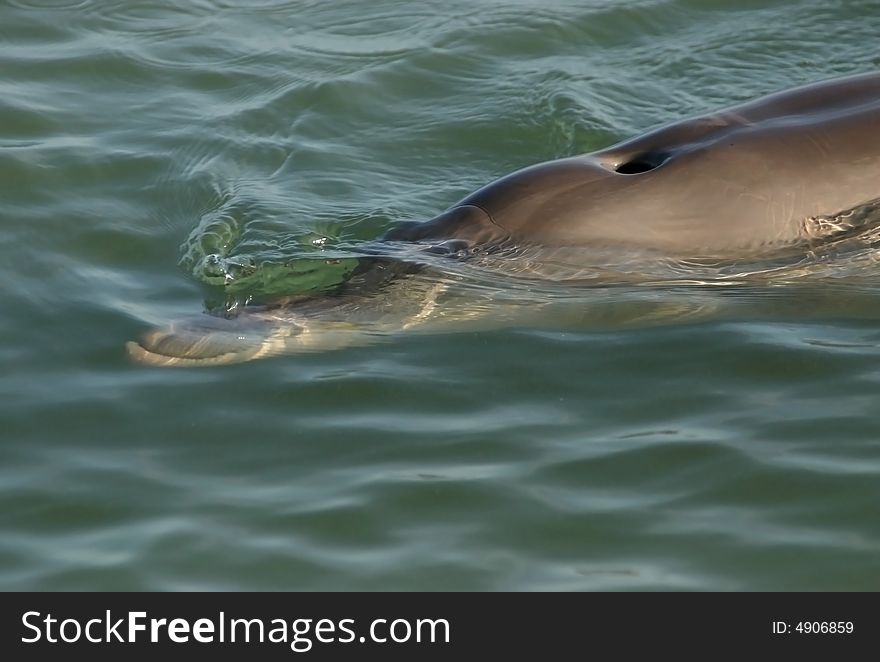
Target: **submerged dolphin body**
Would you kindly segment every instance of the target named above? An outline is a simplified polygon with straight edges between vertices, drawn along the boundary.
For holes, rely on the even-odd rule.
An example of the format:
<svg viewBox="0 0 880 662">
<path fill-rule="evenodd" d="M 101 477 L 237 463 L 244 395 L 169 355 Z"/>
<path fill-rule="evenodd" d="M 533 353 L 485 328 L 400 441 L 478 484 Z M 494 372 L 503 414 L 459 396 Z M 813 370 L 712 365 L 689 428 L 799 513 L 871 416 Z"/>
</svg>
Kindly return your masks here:
<svg viewBox="0 0 880 662">
<path fill-rule="evenodd" d="M 507 264 L 515 274 L 522 251 L 571 252 L 584 262 L 604 252 L 648 255 L 673 260 L 726 260 L 757 259 L 783 249 L 802 251 L 863 230 L 878 214 L 856 213 L 863 206 L 876 210 L 880 191 L 880 72 L 823 82 L 778 93 L 713 114 L 676 123 L 594 153 L 538 164 L 501 178 L 470 195 L 431 221 L 400 226 L 385 235 L 386 242 L 427 244 L 432 252 L 510 254 Z M 138 343 L 128 343 L 129 354 L 139 361 L 159 365 L 198 365 L 235 362 L 288 351 L 346 346 L 385 328 L 372 317 L 357 319 L 369 296 L 346 284 L 339 295 L 251 311 L 233 320 L 207 317 L 150 332 Z M 408 298 L 418 302 L 399 326 L 417 325 L 437 308 L 439 293 L 428 286 Z M 407 267 L 380 259 L 367 262 L 368 282 L 390 280 Z M 377 269 L 392 278 L 375 278 Z M 456 320 L 470 317 L 460 310 Z"/>
</svg>

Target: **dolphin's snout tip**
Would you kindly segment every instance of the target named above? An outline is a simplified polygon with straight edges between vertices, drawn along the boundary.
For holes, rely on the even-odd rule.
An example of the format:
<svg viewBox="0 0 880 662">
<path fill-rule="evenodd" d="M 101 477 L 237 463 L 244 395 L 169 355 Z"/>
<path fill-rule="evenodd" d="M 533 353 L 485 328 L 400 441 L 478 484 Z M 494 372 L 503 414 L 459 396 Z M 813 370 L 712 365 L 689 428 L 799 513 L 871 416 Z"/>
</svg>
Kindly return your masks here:
<svg viewBox="0 0 880 662">
<path fill-rule="evenodd" d="M 241 362 L 249 360 L 254 353 L 253 348 L 247 348 L 251 351 L 226 352 L 216 353 L 185 351 L 175 352 L 160 343 L 150 343 L 147 337 L 153 334 L 148 334 L 139 341 L 129 341 L 125 343 L 125 352 L 130 359 L 140 364 L 163 367 L 190 367 L 211 366 Z"/>
<path fill-rule="evenodd" d="M 267 343 L 271 335 L 271 326 L 258 324 L 244 324 L 237 320 L 229 320 L 207 316 L 201 316 L 197 319 L 174 322 L 166 327 L 153 329 L 143 334 L 139 340 L 126 342 L 125 347 L 126 353 L 130 359 L 142 364 L 167 367 L 209 366 L 243 362 L 257 357 L 268 351 Z"/>
<path fill-rule="evenodd" d="M 330 320 L 305 319 L 275 314 L 267 317 L 248 315 L 230 319 L 204 315 L 174 322 L 164 327 L 152 329 L 135 341 L 125 343 L 125 351 L 130 359 L 141 364 L 166 367 L 188 367 L 211 366 L 239 363 L 287 353 L 323 351 L 372 342 L 376 336 L 355 323 Z"/>
</svg>

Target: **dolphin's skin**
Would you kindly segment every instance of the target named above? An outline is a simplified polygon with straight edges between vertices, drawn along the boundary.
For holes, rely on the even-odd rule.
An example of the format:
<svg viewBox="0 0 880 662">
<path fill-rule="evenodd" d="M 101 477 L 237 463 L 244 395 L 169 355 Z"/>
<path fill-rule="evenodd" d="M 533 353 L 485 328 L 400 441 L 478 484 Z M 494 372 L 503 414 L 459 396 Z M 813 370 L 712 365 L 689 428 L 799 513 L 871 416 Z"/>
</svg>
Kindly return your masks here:
<svg viewBox="0 0 880 662">
<path fill-rule="evenodd" d="M 475 244 L 502 241 L 547 246 L 620 245 L 666 253 L 672 256 L 736 256 L 805 240 L 820 239 L 835 228 L 818 221 L 880 197 L 880 72 L 823 82 L 775 94 L 718 113 L 676 123 L 594 153 L 538 164 L 510 174 L 480 189 L 431 222 L 393 232 L 393 239 L 429 240 L 456 239 Z"/>
<path fill-rule="evenodd" d="M 511 248 L 508 271 L 516 273 L 518 250 L 571 251 L 582 263 L 604 253 L 643 254 L 666 259 L 754 260 L 784 248 L 809 249 L 877 223 L 880 194 L 880 72 L 821 82 L 768 96 L 717 113 L 673 124 L 597 152 L 531 166 L 492 182 L 428 222 L 400 225 L 383 238 L 384 243 L 426 244 L 429 252 L 468 254 Z M 153 365 L 207 365 L 237 362 L 290 351 L 316 350 L 360 343 L 391 328 L 419 326 L 439 309 L 447 320 L 455 316 L 439 306 L 441 290 L 423 282 L 424 290 L 395 284 L 395 300 L 417 301 L 402 322 L 378 323 L 388 308 L 366 297 L 411 268 L 404 260 L 364 259 L 363 266 L 337 293 L 285 306 L 246 310 L 237 319 L 205 318 L 195 322 L 182 322 L 148 332 L 139 343 L 127 343 L 130 357 Z M 458 318 L 477 317 L 464 310 Z"/>
</svg>

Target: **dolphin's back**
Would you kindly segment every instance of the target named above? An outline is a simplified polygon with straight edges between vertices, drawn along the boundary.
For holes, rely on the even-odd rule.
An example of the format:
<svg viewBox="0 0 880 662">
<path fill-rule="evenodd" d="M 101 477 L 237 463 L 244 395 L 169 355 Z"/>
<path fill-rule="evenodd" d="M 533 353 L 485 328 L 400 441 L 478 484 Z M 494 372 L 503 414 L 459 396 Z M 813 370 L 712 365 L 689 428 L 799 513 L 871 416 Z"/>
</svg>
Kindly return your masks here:
<svg viewBox="0 0 880 662">
<path fill-rule="evenodd" d="M 880 73 L 815 84 L 772 95 L 716 113 L 671 124 L 594 153 L 531 166 L 491 183 L 458 203 L 482 209 L 495 224 L 524 243 L 549 245 L 628 244 L 680 255 L 725 255 L 777 246 L 807 238 L 805 230 L 813 216 L 831 216 L 880 197 Z"/>
</svg>

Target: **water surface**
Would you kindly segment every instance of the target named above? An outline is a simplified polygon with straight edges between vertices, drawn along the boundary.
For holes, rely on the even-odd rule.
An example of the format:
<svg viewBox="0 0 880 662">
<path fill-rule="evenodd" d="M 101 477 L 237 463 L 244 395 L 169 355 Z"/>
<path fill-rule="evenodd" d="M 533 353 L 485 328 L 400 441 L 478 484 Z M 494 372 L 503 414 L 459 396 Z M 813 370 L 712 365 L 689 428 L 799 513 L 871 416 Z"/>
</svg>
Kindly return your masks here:
<svg viewBox="0 0 880 662">
<path fill-rule="evenodd" d="M 7 589 L 817 589 L 880 589 L 880 413 L 880 281 L 867 266 L 829 278 L 705 290 L 648 289 L 624 296 L 599 288 L 596 299 L 675 312 L 652 324 L 617 324 L 613 305 L 602 325 L 567 319 L 445 334 L 400 334 L 380 343 L 212 369 L 157 370 L 130 363 L 122 345 L 153 324 L 199 311 L 220 297 L 202 256 L 269 268 L 374 238 L 397 221 L 428 219 L 475 188 L 520 166 L 600 148 L 649 128 L 802 83 L 877 69 L 880 5 L 874 0 L 839 1 L 413 2 L 7 0 L 0 5 L 0 267 L 5 296 L 0 325 L 0 587 Z"/>
</svg>

